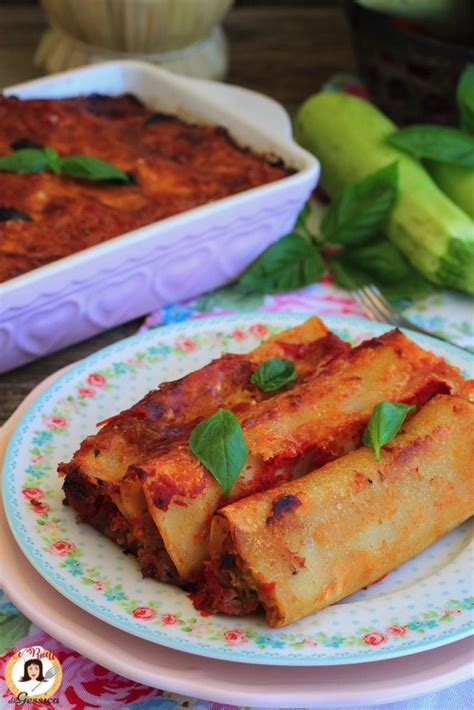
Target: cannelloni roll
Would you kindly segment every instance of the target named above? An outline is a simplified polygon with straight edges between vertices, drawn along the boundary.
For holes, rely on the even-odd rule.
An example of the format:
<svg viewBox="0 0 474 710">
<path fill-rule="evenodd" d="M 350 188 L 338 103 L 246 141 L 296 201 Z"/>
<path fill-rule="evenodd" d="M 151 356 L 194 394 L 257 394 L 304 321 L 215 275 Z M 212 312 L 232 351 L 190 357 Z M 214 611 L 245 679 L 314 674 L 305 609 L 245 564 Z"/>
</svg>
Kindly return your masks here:
<svg viewBox="0 0 474 710">
<path fill-rule="evenodd" d="M 464 521 L 474 512 L 474 405 L 457 396 L 437 395 L 406 423 L 401 433 L 382 449 L 381 460 L 376 460 L 372 448 L 360 448 L 300 479 L 226 506 L 213 517 L 210 538 L 211 561 L 206 564 L 206 583 L 193 598 L 199 609 L 230 614 L 243 614 L 263 606 L 269 624 L 274 627 L 286 625 L 337 601 L 375 581 L 417 554 Z"/>
<path fill-rule="evenodd" d="M 290 390 L 246 409 L 238 415 L 249 453 L 247 461 L 228 497 L 224 498 L 216 480 L 191 452 L 187 441 L 172 442 L 161 451 L 160 456 L 132 468 L 125 478 L 121 493 L 125 497 L 129 489 L 136 491 L 141 481 L 146 500 L 134 497 L 135 510 L 128 500 L 122 500 L 122 507 L 129 507 L 129 516 L 138 518 L 148 510 L 154 521 L 162 544 L 156 555 L 158 571 L 152 574 L 160 578 L 159 563 L 164 547 L 182 582 L 193 580 L 201 573 L 203 564 L 208 555 L 209 523 L 214 512 L 231 501 L 268 489 L 303 474 L 360 446 L 363 432 L 374 406 L 384 399 L 422 405 L 436 393 L 458 391 L 463 381 L 458 371 L 431 353 L 424 350 L 398 331 L 391 331 L 378 338 L 367 341 L 335 360 L 319 375 Z"/>
<path fill-rule="evenodd" d="M 157 455 L 173 441 L 181 437 L 188 437 L 194 422 L 213 413 L 219 406 L 238 411 L 271 395 L 264 393 L 250 381 L 251 374 L 262 361 L 276 357 L 289 359 L 294 363 L 299 382 L 325 368 L 332 360 L 350 349 L 350 345 L 330 332 L 319 318 L 313 317 L 302 324 L 270 337 L 255 349 L 244 355 L 227 354 L 177 381 L 163 384 L 130 408 L 109 419 L 97 434 L 87 437 L 69 463 L 59 464 L 59 474 L 65 476 L 64 489 L 66 502 L 76 509 L 82 521 L 89 523 L 133 552 L 140 546 L 140 539 L 145 538 L 151 543 L 154 525 L 145 520 L 136 521 L 135 531 L 131 531 L 129 510 L 133 505 L 133 493 L 144 495 L 129 479 L 123 497 L 120 492 L 123 479 L 130 465 Z"/>
</svg>

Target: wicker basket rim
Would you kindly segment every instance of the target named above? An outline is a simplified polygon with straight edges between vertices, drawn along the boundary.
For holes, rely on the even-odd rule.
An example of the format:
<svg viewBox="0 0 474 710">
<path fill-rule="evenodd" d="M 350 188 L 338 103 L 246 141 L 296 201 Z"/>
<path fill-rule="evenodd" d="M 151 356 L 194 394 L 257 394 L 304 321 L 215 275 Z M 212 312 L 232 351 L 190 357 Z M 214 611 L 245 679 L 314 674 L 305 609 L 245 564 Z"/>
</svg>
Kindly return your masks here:
<svg viewBox="0 0 474 710">
<path fill-rule="evenodd" d="M 474 62 L 474 48 L 467 45 L 458 45 L 433 36 L 411 31 L 394 22 L 391 16 L 358 5 L 352 0 L 343 0 L 343 5 L 352 24 L 357 20 L 362 21 L 366 27 L 371 26 L 378 42 L 403 43 L 406 47 L 411 46 L 418 49 L 421 47 L 444 57 L 448 52 L 453 58 L 455 54 L 457 60 L 467 62 Z"/>
</svg>

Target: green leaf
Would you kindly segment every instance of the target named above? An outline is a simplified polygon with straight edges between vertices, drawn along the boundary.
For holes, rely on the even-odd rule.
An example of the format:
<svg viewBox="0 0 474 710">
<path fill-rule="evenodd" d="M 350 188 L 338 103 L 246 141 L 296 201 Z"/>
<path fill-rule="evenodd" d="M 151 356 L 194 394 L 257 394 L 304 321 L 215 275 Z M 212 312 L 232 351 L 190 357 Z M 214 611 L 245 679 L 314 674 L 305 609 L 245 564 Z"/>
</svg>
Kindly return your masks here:
<svg viewBox="0 0 474 710">
<path fill-rule="evenodd" d="M 469 135 L 458 129 L 445 126 L 425 124 L 410 126 L 388 136 L 387 141 L 392 145 L 404 151 L 417 158 L 423 158 L 467 168 L 474 168 L 474 136 Z"/>
<path fill-rule="evenodd" d="M 297 377 L 294 364 L 290 360 L 283 358 L 271 358 L 260 363 L 251 377 L 251 382 L 257 386 L 262 392 L 268 392 L 277 390 L 289 383 L 295 381 Z"/>
<path fill-rule="evenodd" d="M 394 403 L 387 401 L 382 401 L 374 407 L 370 418 L 363 434 L 363 445 L 374 448 L 376 461 L 380 461 L 380 453 L 383 446 L 393 440 L 398 433 L 409 412 L 416 410 L 415 406 L 402 403 Z"/>
<path fill-rule="evenodd" d="M 411 274 L 404 279 L 400 279 L 397 283 L 391 284 L 377 284 L 385 297 L 389 300 L 396 301 L 411 299 L 411 300 L 423 298 L 431 294 L 435 291 L 435 287 L 420 274 L 413 269 Z"/>
<path fill-rule="evenodd" d="M 262 304 L 264 295 L 242 289 L 239 285 L 233 285 L 203 294 L 196 302 L 196 309 L 200 311 L 209 311 L 217 309 L 244 311 L 256 311 Z"/>
<path fill-rule="evenodd" d="M 60 157 L 56 150 L 52 148 L 46 147 L 44 150 L 48 163 L 49 167 L 53 173 L 57 174 L 61 173 L 60 161 Z"/>
<path fill-rule="evenodd" d="M 75 178 L 93 180 L 114 180 L 126 183 L 130 183 L 129 175 L 110 164 L 93 156 L 85 155 L 72 155 L 61 158 L 55 149 L 48 147 L 39 149 L 32 148 L 20 149 L 8 155 L 0 157 L 0 170 L 22 173 L 33 173 L 43 171 L 50 171 L 56 174 L 66 174 Z"/>
<path fill-rule="evenodd" d="M 324 271 L 324 263 L 318 251 L 301 236 L 291 233 L 269 247 L 249 268 L 239 280 L 239 285 L 258 293 L 274 293 L 302 288 L 318 280 Z"/>
<path fill-rule="evenodd" d="M 330 272 L 333 277 L 335 282 L 338 286 L 352 290 L 371 284 L 373 280 L 370 275 L 366 273 L 352 264 L 349 257 L 342 255 L 330 259 L 328 263 Z"/>
<path fill-rule="evenodd" d="M 104 180 L 117 180 L 125 183 L 129 183 L 130 179 L 128 175 L 114 166 L 93 156 L 85 155 L 71 155 L 60 159 L 60 168 L 61 172 L 75 178 L 93 180 L 99 181 Z"/>
<path fill-rule="evenodd" d="M 378 233 L 385 222 L 397 198 L 398 190 L 398 163 L 393 163 L 379 170 L 360 181 L 348 186 L 338 193 L 325 212 L 321 224 L 321 230 L 323 235 L 329 242 L 343 245 L 362 244 L 370 240 Z"/>
<path fill-rule="evenodd" d="M 457 88 L 457 100 L 460 116 L 460 122 L 461 128 L 469 133 L 474 134 L 474 64 L 469 64 L 462 73 Z"/>
<path fill-rule="evenodd" d="M 215 414 L 210 416 L 198 424 L 192 431 L 189 443 L 192 452 L 217 480 L 225 496 L 229 494 L 246 461 L 248 454 L 248 450 L 239 421 L 233 413 L 224 409 L 219 409 Z"/>
<path fill-rule="evenodd" d="M 382 240 L 370 244 L 355 248 L 345 252 L 345 257 L 357 268 L 362 269 L 372 277 L 372 281 L 376 281 L 386 284 L 396 283 L 400 280 L 410 275 L 411 269 L 403 256 L 397 247 L 387 240 Z"/>
<path fill-rule="evenodd" d="M 433 292 L 434 287 L 407 262 L 397 247 L 387 240 L 382 240 L 364 246 L 347 249 L 341 254 L 329 260 L 329 269 L 337 285 L 351 290 L 371 284 L 377 285 L 389 300 L 397 300 L 419 298 L 427 295 Z"/>
<path fill-rule="evenodd" d="M 38 149 L 28 148 L 15 151 L 8 155 L 0 157 L 0 171 L 8 171 L 20 173 L 34 173 L 48 170 L 49 166 L 49 162 L 48 157 L 43 149 Z"/>
<path fill-rule="evenodd" d="M 438 619 L 442 622 L 451 622 L 453 621 L 453 617 L 449 614 L 446 614 L 442 616 Z"/>
</svg>

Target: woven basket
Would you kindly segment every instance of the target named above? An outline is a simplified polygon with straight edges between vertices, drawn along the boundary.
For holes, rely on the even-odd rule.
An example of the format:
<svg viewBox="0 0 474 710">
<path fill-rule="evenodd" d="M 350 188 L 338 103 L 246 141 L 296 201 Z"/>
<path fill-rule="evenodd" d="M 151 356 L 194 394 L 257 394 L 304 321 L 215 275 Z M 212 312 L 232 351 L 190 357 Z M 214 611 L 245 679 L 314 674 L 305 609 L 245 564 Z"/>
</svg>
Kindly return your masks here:
<svg viewBox="0 0 474 710">
<path fill-rule="evenodd" d="M 466 46 L 450 44 L 417 31 L 408 24 L 377 12 L 365 9 L 350 1 L 345 1 L 344 6 L 352 28 L 353 43 L 360 74 L 367 86 L 372 100 L 399 125 L 423 122 L 450 124 L 457 124 L 456 87 L 460 75 L 467 63 L 474 63 L 474 49 Z"/>
</svg>

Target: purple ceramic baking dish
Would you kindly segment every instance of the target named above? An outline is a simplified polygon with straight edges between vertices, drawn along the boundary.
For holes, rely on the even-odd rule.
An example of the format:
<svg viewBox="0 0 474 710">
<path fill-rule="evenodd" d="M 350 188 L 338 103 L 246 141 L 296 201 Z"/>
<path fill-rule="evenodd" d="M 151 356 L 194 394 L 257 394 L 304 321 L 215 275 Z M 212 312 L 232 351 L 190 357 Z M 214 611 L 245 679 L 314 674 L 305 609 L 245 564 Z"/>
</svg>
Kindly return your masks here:
<svg viewBox="0 0 474 710">
<path fill-rule="evenodd" d="M 225 126 L 239 143 L 259 153 L 278 156 L 297 172 L 276 182 L 240 193 L 151 224 L 42 267 L 1 284 L 0 315 L 0 372 L 4 372 L 141 315 L 168 303 L 195 296 L 231 281 L 272 242 L 291 230 L 297 215 L 316 183 L 319 175 L 319 162 L 295 144 L 287 131 L 271 130 L 271 121 L 262 121 L 263 117 L 244 117 L 242 104 L 236 111 L 236 102 L 228 101 L 230 88 L 224 87 L 219 99 L 219 85 L 178 77 L 147 63 L 120 61 L 86 67 L 11 87 L 3 92 L 25 98 L 58 98 L 95 92 L 114 95 L 129 91 L 136 94 L 146 105 L 194 122 Z M 267 100 L 277 113 L 281 123 L 282 111 L 278 104 Z M 249 101 L 250 114 L 258 103 Z"/>
</svg>

